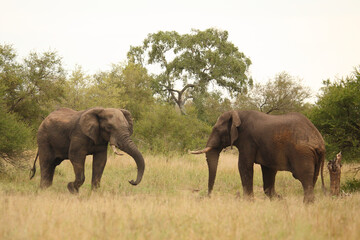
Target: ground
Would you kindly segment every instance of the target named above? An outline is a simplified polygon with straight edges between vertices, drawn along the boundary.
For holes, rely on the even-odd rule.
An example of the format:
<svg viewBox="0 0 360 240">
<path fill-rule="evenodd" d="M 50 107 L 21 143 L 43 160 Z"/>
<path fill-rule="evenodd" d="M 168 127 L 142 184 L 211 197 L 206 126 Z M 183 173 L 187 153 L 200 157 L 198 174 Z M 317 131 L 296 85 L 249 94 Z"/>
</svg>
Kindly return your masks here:
<svg viewBox="0 0 360 240">
<path fill-rule="evenodd" d="M 100 189 L 91 193 L 91 157 L 86 162 L 86 179 L 77 196 L 67 192 L 66 183 L 75 179 L 70 161 L 64 161 L 56 170 L 53 186 L 46 190 L 39 190 L 40 173 L 39 168 L 34 180 L 28 180 L 28 172 L 12 173 L 0 178 L 0 239 L 330 239 L 360 239 L 359 193 L 346 194 L 340 197 L 331 197 L 323 194 L 321 190 L 321 182 L 319 177 L 315 192 L 316 200 L 314 204 L 304 206 L 302 188 L 300 182 L 294 179 L 290 172 L 279 172 L 276 181 L 277 192 L 283 196 L 282 200 L 270 201 L 263 193 L 260 166 L 255 166 L 254 183 L 255 201 L 248 201 L 242 198 L 241 182 L 237 168 L 237 156 L 231 153 L 224 153 L 220 158 L 217 178 L 211 199 L 206 196 L 208 172 L 205 157 L 190 155 L 157 156 L 145 155 L 146 169 L 143 180 L 138 186 L 131 186 L 127 181 L 136 178 L 136 165 L 129 156 L 111 156 L 105 169 Z M 344 165 L 342 181 L 353 176 L 350 170 L 353 166 Z M 329 189 L 329 175 L 325 170 L 325 180 Z"/>
</svg>

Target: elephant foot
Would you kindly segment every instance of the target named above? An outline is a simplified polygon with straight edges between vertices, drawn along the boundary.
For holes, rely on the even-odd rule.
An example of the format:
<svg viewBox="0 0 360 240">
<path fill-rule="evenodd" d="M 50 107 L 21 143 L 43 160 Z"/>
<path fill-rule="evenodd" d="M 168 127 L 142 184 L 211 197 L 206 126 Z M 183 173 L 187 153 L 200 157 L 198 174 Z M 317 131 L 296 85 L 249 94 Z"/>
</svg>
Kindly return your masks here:
<svg viewBox="0 0 360 240">
<path fill-rule="evenodd" d="M 268 198 L 272 201 L 277 200 L 282 200 L 283 199 L 281 195 L 277 194 L 271 197 Z"/>
<path fill-rule="evenodd" d="M 100 184 L 92 184 L 91 189 L 92 191 L 96 191 L 100 188 Z"/>
<path fill-rule="evenodd" d="M 244 193 L 243 196 L 243 197 L 246 201 L 253 202 L 255 198 L 254 199 L 254 194 L 252 193 L 246 193 L 248 194 Z"/>
<path fill-rule="evenodd" d="M 303 204 L 310 204 L 314 203 L 315 199 L 315 196 L 314 195 L 310 195 L 308 196 L 304 196 L 303 202 L 305 203 Z"/>
<path fill-rule="evenodd" d="M 80 191 L 76 188 L 75 187 L 73 182 L 69 182 L 71 183 L 68 183 L 67 187 L 70 193 L 74 194 L 78 194 L 79 192 Z"/>
<path fill-rule="evenodd" d="M 53 184 L 51 182 L 45 181 L 41 181 L 40 186 L 41 189 L 45 189 L 51 186 Z"/>
<path fill-rule="evenodd" d="M 276 193 L 274 188 L 273 188 L 268 188 L 264 190 L 264 192 L 269 199 L 272 200 L 280 200 L 282 199 L 281 194 L 280 196 L 277 192 Z"/>
<path fill-rule="evenodd" d="M 283 199 L 282 196 L 276 193 L 275 193 L 271 195 L 266 195 L 268 196 L 270 200 L 282 200 Z"/>
</svg>

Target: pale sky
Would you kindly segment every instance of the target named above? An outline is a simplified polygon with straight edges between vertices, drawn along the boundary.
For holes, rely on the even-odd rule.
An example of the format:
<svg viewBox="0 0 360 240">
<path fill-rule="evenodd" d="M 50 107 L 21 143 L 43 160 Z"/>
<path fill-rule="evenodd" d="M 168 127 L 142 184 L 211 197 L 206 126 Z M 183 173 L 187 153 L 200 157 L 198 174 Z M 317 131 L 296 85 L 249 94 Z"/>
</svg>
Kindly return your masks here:
<svg viewBox="0 0 360 240">
<path fill-rule="evenodd" d="M 189 33 L 191 29 L 205 30 L 212 27 L 229 31 L 229 40 L 237 46 L 239 50 L 252 60 L 250 72 L 256 82 L 264 82 L 283 71 L 303 80 L 304 85 L 310 87 L 315 94 L 322 85 L 322 80 L 344 77 L 350 74 L 356 66 L 360 65 L 360 0 L 234 0 L 91 0 L 0 0 L 0 43 L 13 45 L 20 59 L 27 56 L 31 51 L 42 52 L 50 50 L 57 51 L 62 58 L 65 68 L 70 72 L 77 63 L 89 74 L 109 70 L 112 64 L 125 61 L 127 53 L 131 45 L 140 45 L 149 33 L 160 31 L 176 31 L 181 34 Z"/>
</svg>

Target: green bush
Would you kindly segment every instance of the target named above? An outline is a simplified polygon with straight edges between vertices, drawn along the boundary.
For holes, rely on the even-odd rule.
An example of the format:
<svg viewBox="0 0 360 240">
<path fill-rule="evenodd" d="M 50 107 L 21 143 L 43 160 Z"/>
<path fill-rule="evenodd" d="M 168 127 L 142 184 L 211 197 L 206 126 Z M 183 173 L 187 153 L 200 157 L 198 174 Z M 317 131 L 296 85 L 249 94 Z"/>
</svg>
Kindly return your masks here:
<svg viewBox="0 0 360 240">
<path fill-rule="evenodd" d="M 173 106 L 165 105 L 152 105 L 139 121 L 135 122 L 134 131 L 134 140 L 140 147 L 154 153 L 159 153 L 166 154 L 170 152 L 186 152 L 190 149 L 195 149 L 204 147 L 211 130 L 211 126 L 193 117 L 181 114 L 175 110 Z"/>
<path fill-rule="evenodd" d="M 6 113 L 3 107 L 0 111 L 0 172 L 3 167 L 4 160 L 14 165 L 18 164 L 15 159 L 29 147 L 32 141 L 32 132 L 30 128 L 24 123 L 18 120 L 18 118 L 13 114 Z"/>
<path fill-rule="evenodd" d="M 360 191 L 360 179 L 358 179 L 352 178 L 354 179 L 347 180 L 341 187 L 342 190 L 346 192 L 353 192 Z"/>
<path fill-rule="evenodd" d="M 360 131 L 360 126 L 359 122 L 360 116 L 360 66 L 357 67 L 352 75 L 345 78 L 332 82 L 329 80 L 324 82 L 323 92 L 320 96 L 313 109 L 308 115 L 310 119 L 319 130 L 323 136 L 326 142 L 327 155 L 334 155 L 341 150 L 345 162 L 360 162 L 360 141 L 359 137 Z"/>
</svg>

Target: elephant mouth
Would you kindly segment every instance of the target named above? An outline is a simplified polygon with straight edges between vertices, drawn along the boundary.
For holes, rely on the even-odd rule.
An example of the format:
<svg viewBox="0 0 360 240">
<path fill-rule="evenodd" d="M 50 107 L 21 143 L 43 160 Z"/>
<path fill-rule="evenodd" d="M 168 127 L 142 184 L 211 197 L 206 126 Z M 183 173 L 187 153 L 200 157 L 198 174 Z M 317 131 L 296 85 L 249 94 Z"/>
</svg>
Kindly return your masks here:
<svg viewBox="0 0 360 240">
<path fill-rule="evenodd" d="M 119 152 L 118 151 L 118 146 L 117 148 L 114 144 L 110 144 L 111 147 L 113 151 L 116 155 L 122 156 L 123 154 Z"/>
</svg>

